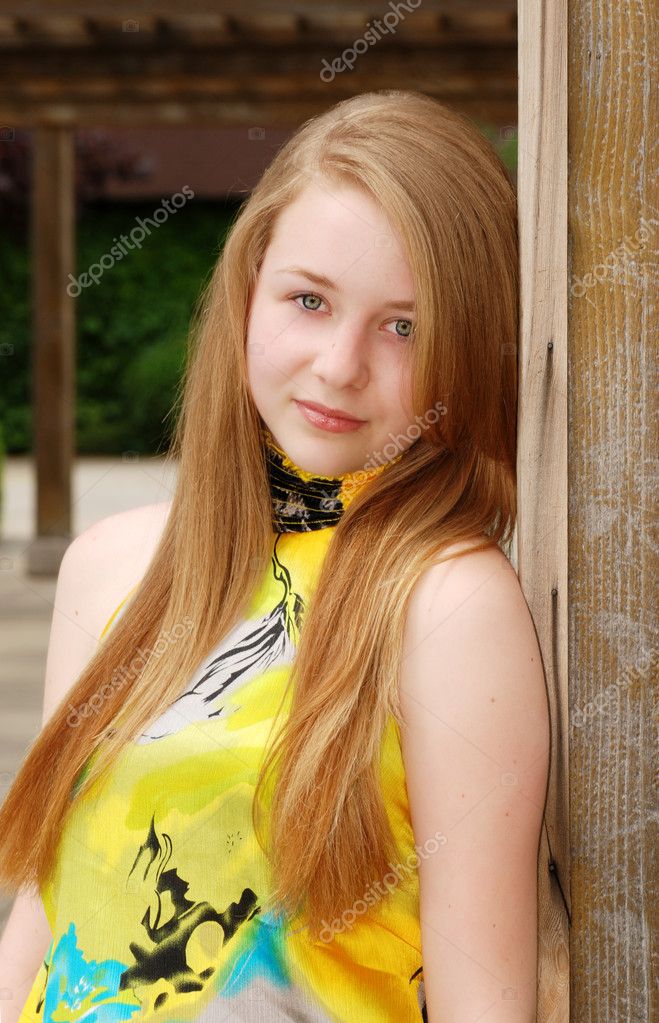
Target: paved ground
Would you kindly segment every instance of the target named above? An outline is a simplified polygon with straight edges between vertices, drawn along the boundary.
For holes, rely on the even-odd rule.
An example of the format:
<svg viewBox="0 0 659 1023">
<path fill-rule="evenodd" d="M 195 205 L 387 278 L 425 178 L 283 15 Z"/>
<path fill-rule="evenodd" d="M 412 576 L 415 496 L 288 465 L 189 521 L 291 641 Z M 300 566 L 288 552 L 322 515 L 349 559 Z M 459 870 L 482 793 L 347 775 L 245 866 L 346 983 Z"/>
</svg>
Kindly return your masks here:
<svg viewBox="0 0 659 1023">
<path fill-rule="evenodd" d="M 25 555 L 34 530 L 34 476 L 32 459 L 11 457 L 5 462 L 2 524 L 0 530 L 0 800 L 11 783 L 28 748 L 40 730 L 43 680 L 56 583 L 56 579 L 25 575 Z M 170 498 L 175 482 L 175 473 L 163 464 L 165 459 L 140 457 L 135 461 L 85 457 L 77 460 L 74 473 L 73 535 L 77 535 L 94 522 L 112 513 Z M 0 933 L 4 925 L 13 900 L 0 897 Z"/>
</svg>

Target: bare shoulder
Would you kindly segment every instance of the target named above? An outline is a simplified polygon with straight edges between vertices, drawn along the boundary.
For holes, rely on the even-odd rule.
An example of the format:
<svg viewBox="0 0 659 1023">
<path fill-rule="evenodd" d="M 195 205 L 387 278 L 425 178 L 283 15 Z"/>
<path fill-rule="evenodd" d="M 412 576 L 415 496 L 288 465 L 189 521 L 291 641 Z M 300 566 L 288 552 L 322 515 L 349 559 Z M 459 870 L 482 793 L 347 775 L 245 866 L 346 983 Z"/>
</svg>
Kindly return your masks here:
<svg viewBox="0 0 659 1023">
<path fill-rule="evenodd" d="M 72 541 L 65 553 L 60 572 L 62 576 L 60 598 L 79 602 L 78 614 L 84 617 L 89 628 L 95 635 L 101 629 L 116 606 L 144 575 L 161 539 L 171 505 L 170 501 L 166 501 L 137 507 L 104 517 L 89 527 Z"/>
<path fill-rule="evenodd" d="M 499 546 L 475 550 L 476 540 L 452 543 L 441 555 L 446 559 L 432 565 L 422 573 L 413 589 L 409 607 L 410 617 L 415 623 L 427 612 L 457 610 L 455 606 L 462 598 L 473 597 L 474 601 L 464 610 L 476 609 L 478 596 L 486 598 L 496 592 L 499 598 L 504 593 L 517 604 L 525 603 L 518 578 L 512 565 Z M 486 591 L 480 593 L 484 586 Z"/>
<path fill-rule="evenodd" d="M 122 560 L 122 552 L 126 553 L 126 558 L 129 562 L 139 551 L 143 552 L 139 564 L 148 564 L 161 537 L 171 506 L 171 500 L 139 506 L 101 518 L 77 536 L 68 547 L 65 557 L 81 557 L 85 559 L 92 557 L 104 557 L 109 554 L 114 559 Z"/>
<path fill-rule="evenodd" d="M 408 687 L 427 698 L 441 699 L 453 684 L 460 687 L 465 699 L 469 691 L 467 679 L 474 688 L 474 700 L 485 696 L 479 687 L 514 690 L 512 697 L 520 696 L 520 687 L 528 686 L 535 691 L 537 704 L 543 703 L 544 683 L 540 651 L 533 621 L 518 577 L 510 561 L 497 545 L 484 550 L 474 550 L 475 541 L 464 541 L 447 548 L 444 554 L 459 555 L 432 565 L 421 574 L 412 590 L 407 611 L 403 657 L 404 677 Z"/>
<path fill-rule="evenodd" d="M 67 547 L 59 569 L 52 617 L 45 676 L 43 722 L 47 720 L 93 655 L 105 626 L 118 606 L 143 577 L 160 542 L 172 502 L 161 502 L 131 509 L 102 518 L 76 537 Z"/>
</svg>

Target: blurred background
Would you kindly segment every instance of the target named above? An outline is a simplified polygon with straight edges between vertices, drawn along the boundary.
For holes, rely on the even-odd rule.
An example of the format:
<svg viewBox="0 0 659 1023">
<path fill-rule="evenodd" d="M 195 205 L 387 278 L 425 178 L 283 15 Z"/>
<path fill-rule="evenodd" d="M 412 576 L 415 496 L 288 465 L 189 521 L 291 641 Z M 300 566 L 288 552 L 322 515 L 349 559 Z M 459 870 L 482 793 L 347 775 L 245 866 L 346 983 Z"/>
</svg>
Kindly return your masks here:
<svg viewBox="0 0 659 1023">
<path fill-rule="evenodd" d="M 58 566 L 69 540 L 103 516 L 171 497 L 176 469 L 162 465 L 173 427 L 172 408 L 183 368 L 190 317 L 236 212 L 279 147 L 305 119 L 356 93 L 385 88 L 417 89 L 467 113 L 493 142 L 515 180 L 517 157 L 517 4 L 506 0 L 405 3 L 250 3 L 159 3 L 86 2 L 8 3 L 0 0 L 0 555 L 0 706 L 0 799 L 40 727 L 44 669 Z M 10 907 L 0 902 L 0 928 Z"/>
</svg>

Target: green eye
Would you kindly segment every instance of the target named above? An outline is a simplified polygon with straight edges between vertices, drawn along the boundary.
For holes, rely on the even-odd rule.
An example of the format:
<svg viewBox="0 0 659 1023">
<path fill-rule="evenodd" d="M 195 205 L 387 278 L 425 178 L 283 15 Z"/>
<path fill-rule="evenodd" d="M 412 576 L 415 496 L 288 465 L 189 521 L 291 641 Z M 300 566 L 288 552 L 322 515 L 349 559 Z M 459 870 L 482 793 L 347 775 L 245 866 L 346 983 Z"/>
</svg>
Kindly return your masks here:
<svg viewBox="0 0 659 1023">
<path fill-rule="evenodd" d="M 295 302 L 296 301 L 301 298 L 303 301 L 303 308 L 304 308 L 310 311 L 315 311 L 318 307 L 318 305 L 310 305 L 304 304 L 304 300 L 309 299 L 313 302 L 320 304 L 323 300 L 318 296 L 312 293 L 302 293 L 293 297 Z"/>
<path fill-rule="evenodd" d="M 395 331 L 402 337 L 409 337 L 413 332 L 413 323 L 409 320 L 400 319 L 401 320 L 394 321 L 397 329 L 399 324 L 405 325 L 405 329 L 401 332 Z"/>
</svg>

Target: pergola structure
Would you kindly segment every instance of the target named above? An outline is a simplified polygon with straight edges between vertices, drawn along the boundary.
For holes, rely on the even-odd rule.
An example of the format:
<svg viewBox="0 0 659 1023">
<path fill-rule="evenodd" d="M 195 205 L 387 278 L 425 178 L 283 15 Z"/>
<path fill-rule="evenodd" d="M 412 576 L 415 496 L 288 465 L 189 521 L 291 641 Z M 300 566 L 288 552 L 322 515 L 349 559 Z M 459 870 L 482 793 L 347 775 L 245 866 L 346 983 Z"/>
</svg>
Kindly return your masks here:
<svg viewBox="0 0 659 1023">
<path fill-rule="evenodd" d="M 492 124 L 517 124 L 516 5 L 512 0 L 428 0 L 398 3 L 399 18 L 391 8 L 365 10 L 363 3 L 339 0 L 326 7 L 308 0 L 278 6 L 254 0 L 247 6 L 221 0 L 212 4 L 191 0 L 184 5 L 164 0 L 147 12 L 143 4 L 77 0 L 53 4 L 26 1 L 6 14 L 7 2 L 0 4 L 0 80 L 3 96 L 0 113 L 7 124 L 61 127 L 106 124 L 149 124 L 296 125 L 345 96 L 386 86 L 417 88 Z M 331 73 L 325 67 L 363 37 L 369 23 L 378 41 L 356 47 L 355 70 Z"/>
<path fill-rule="evenodd" d="M 27 551 L 27 571 L 54 574 L 72 535 L 71 490 L 75 396 L 75 300 L 67 295 L 66 284 L 75 273 L 74 187 L 74 131 L 78 126 L 193 125 L 243 126 L 253 132 L 273 126 L 295 128 L 300 122 L 353 93 L 386 87 L 416 88 L 451 104 L 480 120 L 513 128 L 517 122 L 516 11 L 515 0 L 403 3 L 366 15 L 362 4 L 340 0 L 327 9 L 311 0 L 275 6 L 254 0 L 247 6 L 224 0 L 213 2 L 165 0 L 148 8 L 143 4 L 109 0 L 7 3 L 0 3 L 0 126 L 8 137 L 15 126 L 34 130 L 34 180 L 32 210 L 32 250 L 34 317 L 34 449 L 37 483 L 35 535 Z M 354 70 L 333 71 L 333 61 L 348 57 L 353 48 Z M 374 45 L 361 44 L 368 22 L 377 39 Z"/>
</svg>

